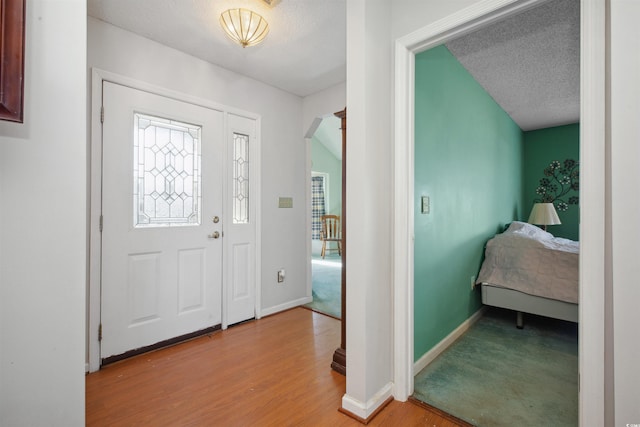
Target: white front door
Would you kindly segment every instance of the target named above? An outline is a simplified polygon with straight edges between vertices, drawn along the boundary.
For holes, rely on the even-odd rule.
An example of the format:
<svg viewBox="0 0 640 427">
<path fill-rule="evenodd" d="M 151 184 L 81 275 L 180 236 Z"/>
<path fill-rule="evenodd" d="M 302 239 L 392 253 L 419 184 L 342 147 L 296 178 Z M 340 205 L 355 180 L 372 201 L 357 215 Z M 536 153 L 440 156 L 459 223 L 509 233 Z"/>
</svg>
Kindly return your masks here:
<svg viewBox="0 0 640 427">
<path fill-rule="evenodd" d="M 105 81 L 103 85 L 103 146 L 101 314 L 102 330 L 101 359 L 107 358 L 221 324 L 222 320 L 222 254 L 224 166 L 225 152 L 224 112 L 191 104 Z"/>
</svg>

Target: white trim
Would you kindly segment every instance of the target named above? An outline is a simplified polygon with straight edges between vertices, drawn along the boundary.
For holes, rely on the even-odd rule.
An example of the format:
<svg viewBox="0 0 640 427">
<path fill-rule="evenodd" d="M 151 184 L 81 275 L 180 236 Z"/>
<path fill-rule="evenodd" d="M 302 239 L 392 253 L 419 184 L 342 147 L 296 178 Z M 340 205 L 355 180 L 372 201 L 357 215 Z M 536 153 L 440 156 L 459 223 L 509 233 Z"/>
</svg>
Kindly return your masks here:
<svg viewBox="0 0 640 427">
<path fill-rule="evenodd" d="M 311 178 L 312 163 L 311 154 L 311 139 L 305 136 L 305 177 L 306 187 L 305 196 L 306 216 L 305 220 L 306 228 L 305 232 L 306 240 L 306 268 L 305 272 L 306 282 L 306 290 L 305 297 L 312 299 L 312 267 L 311 262 L 313 255 L 312 226 L 312 210 L 311 201 L 312 203 Z M 314 132 L 320 122 L 316 124 L 316 121 L 321 119 L 316 118 L 312 126 Z M 310 131 L 306 134 L 308 135 Z"/>
<path fill-rule="evenodd" d="M 216 110 L 254 120 L 256 124 L 257 151 L 255 155 L 257 159 L 261 159 L 260 145 L 261 133 L 261 116 L 253 113 L 220 104 L 215 102 L 151 84 L 97 68 L 92 68 L 90 145 L 91 149 L 90 192 L 89 243 L 90 247 L 89 264 L 88 307 L 88 364 L 90 373 L 96 371 L 100 368 L 100 345 L 98 339 L 98 328 L 100 323 L 101 293 L 100 284 L 101 252 L 101 234 L 99 230 L 99 220 L 101 212 L 102 196 L 101 178 L 102 174 L 102 128 L 100 117 L 102 102 L 102 82 L 106 81 L 210 109 Z M 256 318 L 260 318 L 261 314 L 259 310 L 261 303 L 261 202 L 260 198 L 261 192 L 260 184 L 261 180 L 257 178 L 255 195 L 256 217 L 256 255 L 255 259 L 256 279 Z M 257 177 L 261 177 L 261 160 L 255 167 L 255 173 Z M 227 128 L 225 114 L 225 129 Z"/>
<path fill-rule="evenodd" d="M 258 160 L 254 166 L 255 176 L 259 178 L 251 183 L 255 190 L 253 195 L 254 201 L 256 207 L 255 214 L 256 227 L 255 232 L 255 284 L 256 288 L 255 293 L 255 318 L 259 320 L 262 316 L 261 309 L 262 291 L 262 272 L 261 268 L 262 264 L 262 247 L 261 243 L 262 229 L 262 176 L 262 137 L 262 129 L 261 116 L 256 115 L 255 121 L 256 125 L 256 142 L 255 155 Z"/>
<path fill-rule="evenodd" d="M 102 127 L 100 121 L 100 114 L 102 102 L 102 76 L 98 70 L 92 69 L 91 105 L 90 154 L 91 162 L 89 175 L 90 181 L 90 217 L 88 222 L 90 243 L 89 254 L 89 263 L 88 308 L 88 324 L 87 338 L 89 371 L 94 372 L 100 368 L 100 344 L 98 340 L 98 332 L 101 316 L 100 311 L 101 303 L 100 298 L 101 292 L 100 283 L 101 253 L 101 234 L 99 230 L 99 220 L 101 212 L 101 192 L 102 152 L 101 148 L 102 134 Z"/>
<path fill-rule="evenodd" d="M 264 309 L 262 309 L 262 317 L 267 316 L 274 314 L 312 302 L 312 296 L 308 296 L 302 298 L 284 303 L 279 305 Z"/>
<path fill-rule="evenodd" d="M 321 124 L 324 118 L 325 117 L 316 117 L 311 124 L 304 137 L 307 141 L 308 142 L 311 140 L 320 124 Z"/>
<path fill-rule="evenodd" d="M 473 315 L 464 322 L 426 353 L 417 361 L 414 364 L 413 368 L 414 376 L 418 373 L 433 361 L 455 341 L 459 338 L 475 323 L 482 317 L 487 309 L 487 307 L 482 307 L 473 314 Z"/>
<path fill-rule="evenodd" d="M 363 419 L 366 419 L 372 415 L 388 398 L 393 396 L 393 383 L 390 382 L 381 388 L 374 396 L 364 403 L 353 398 L 346 394 L 342 397 L 342 409 L 343 409 Z"/>
<path fill-rule="evenodd" d="M 255 120 L 259 120 L 261 116 L 257 114 L 226 105 L 207 99 L 202 98 L 170 89 L 152 84 L 143 81 L 100 69 L 93 68 L 94 76 L 97 74 L 102 80 L 110 82 L 135 89 L 141 90 L 168 98 L 215 110 L 221 111 Z"/>
<path fill-rule="evenodd" d="M 414 54 L 421 52 L 430 48 L 444 43 L 449 40 L 471 32 L 536 6 L 549 0 L 483 0 L 453 14 L 400 38 L 396 42 Z"/>
<path fill-rule="evenodd" d="M 395 172 L 394 207 L 394 255 L 393 276 L 394 312 L 393 316 L 394 338 L 394 398 L 405 402 L 413 392 L 414 314 L 413 302 L 414 298 L 414 230 L 413 198 L 414 188 L 414 76 L 415 54 L 400 42 L 396 42 L 395 103 L 395 139 L 394 168 Z"/>
<path fill-rule="evenodd" d="M 580 241 L 579 344 L 579 368 L 580 376 L 579 425 L 606 425 L 610 423 L 605 418 L 605 342 L 605 302 L 606 274 L 605 270 L 606 250 L 605 226 L 606 222 L 606 163 L 608 157 L 606 153 L 606 72 L 605 68 L 606 12 L 605 0 L 581 0 L 581 42 L 580 129 Z"/>
<path fill-rule="evenodd" d="M 604 310 L 604 218 L 605 184 L 604 127 L 605 86 L 604 53 L 605 27 L 604 0 L 582 0 L 581 27 L 581 138 L 580 145 L 582 172 L 582 188 L 589 188 L 589 194 L 581 190 L 581 220 L 580 227 L 581 243 L 580 278 L 581 282 L 580 303 L 580 367 L 581 373 L 580 418 L 584 424 L 588 419 L 595 425 L 604 425 L 604 370 L 604 344 L 603 340 Z M 414 104 L 413 99 L 415 54 L 446 41 L 542 3 L 547 0 L 485 0 L 396 40 L 395 55 L 395 159 L 394 276 L 394 397 L 403 402 L 413 391 L 413 248 L 414 134 Z"/>
<path fill-rule="evenodd" d="M 221 215 L 223 219 L 222 228 L 222 242 L 223 246 L 222 257 L 222 275 L 221 298 L 223 308 L 221 311 L 221 329 L 226 330 L 229 324 L 228 319 L 228 314 L 224 308 L 227 303 L 228 291 L 229 270 L 226 265 L 227 260 L 225 256 L 228 252 L 231 240 L 224 238 L 224 234 L 228 227 L 226 223 L 226 218 L 229 217 L 228 213 L 232 208 L 226 203 L 229 199 L 229 190 L 230 182 L 229 175 L 231 168 L 228 167 L 230 153 L 230 147 L 233 143 L 229 141 L 231 127 L 229 123 L 228 113 L 224 113 L 223 126 L 223 163 L 223 168 L 222 208 Z"/>
</svg>

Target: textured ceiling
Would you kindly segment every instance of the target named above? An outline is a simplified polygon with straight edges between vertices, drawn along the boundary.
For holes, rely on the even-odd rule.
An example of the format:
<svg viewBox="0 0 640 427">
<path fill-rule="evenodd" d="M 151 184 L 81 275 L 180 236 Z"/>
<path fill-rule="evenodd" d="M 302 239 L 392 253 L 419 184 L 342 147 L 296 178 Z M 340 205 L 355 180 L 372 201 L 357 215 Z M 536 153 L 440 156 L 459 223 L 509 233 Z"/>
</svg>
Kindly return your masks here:
<svg viewBox="0 0 640 427">
<path fill-rule="evenodd" d="M 88 0 L 88 15 L 241 74 L 246 75 L 299 96 L 305 96 L 346 81 L 346 0 L 274 0 L 271 7 L 261 0 Z M 579 0 L 551 0 L 538 7 L 447 43 L 447 47 L 523 130 L 529 130 L 579 122 Z M 230 41 L 224 34 L 217 19 L 222 11 L 239 7 L 249 8 L 263 15 L 270 24 L 270 33 L 261 45 L 244 49 Z"/>
<path fill-rule="evenodd" d="M 305 96 L 346 81 L 346 0 L 283 0 L 273 1 L 271 6 L 259 0 L 88 0 L 88 15 L 138 34 L 225 68 L 253 78 L 300 96 Z M 219 16 L 225 10 L 240 7 L 248 8 L 262 15 L 270 25 L 269 34 L 262 44 L 244 49 L 227 38 L 219 24 Z"/>
<path fill-rule="evenodd" d="M 493 98 L 524 131 L 579 122 L 579 95 L 580 67 L 579 62 L 580 38 L 580 0 L 553 0 L 533 9 L 447 43 L 448 48 Z"/>
</svg>

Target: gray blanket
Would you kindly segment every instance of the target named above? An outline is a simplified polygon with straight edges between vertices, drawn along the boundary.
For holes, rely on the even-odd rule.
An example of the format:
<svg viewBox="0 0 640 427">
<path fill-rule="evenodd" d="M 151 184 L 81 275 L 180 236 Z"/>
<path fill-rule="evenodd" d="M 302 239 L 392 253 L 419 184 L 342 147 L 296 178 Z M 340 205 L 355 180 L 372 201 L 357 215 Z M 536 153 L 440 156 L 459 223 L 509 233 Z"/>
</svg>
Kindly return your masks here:
<svg viewBox="0 0 640 427">
<path fill-rule="evenodd" d="M 488 241 L 485 252 L 485 259 L 476 282 L 517 290 L 529 294 L 578 304 L 578 282 L 579 242 L 557 237 L 535 226 L 521 222 L 513 222 L 505 232 L 496 236 Z"/>
</svg>

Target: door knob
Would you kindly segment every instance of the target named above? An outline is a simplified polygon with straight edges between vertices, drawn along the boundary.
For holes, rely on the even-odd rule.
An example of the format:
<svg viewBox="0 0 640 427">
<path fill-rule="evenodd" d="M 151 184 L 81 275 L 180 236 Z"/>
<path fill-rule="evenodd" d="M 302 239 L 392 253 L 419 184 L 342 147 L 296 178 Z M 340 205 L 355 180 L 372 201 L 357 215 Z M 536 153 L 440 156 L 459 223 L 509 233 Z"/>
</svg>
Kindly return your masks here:
<svg viewBox="0 0 640 427">
<path fill-rule="evenodd" d="M 212 220 L 214 222 L 212 223 L 217 223 L 219 222 L 219 218 L 218 216 L 214 216 Z"/>
<path fill-rule="evenodd" d="M 207 237 L 214 239 L 218 239 L 220 237 L 220 233 L 217 231 L 214 232 Z"/>
</svg>

